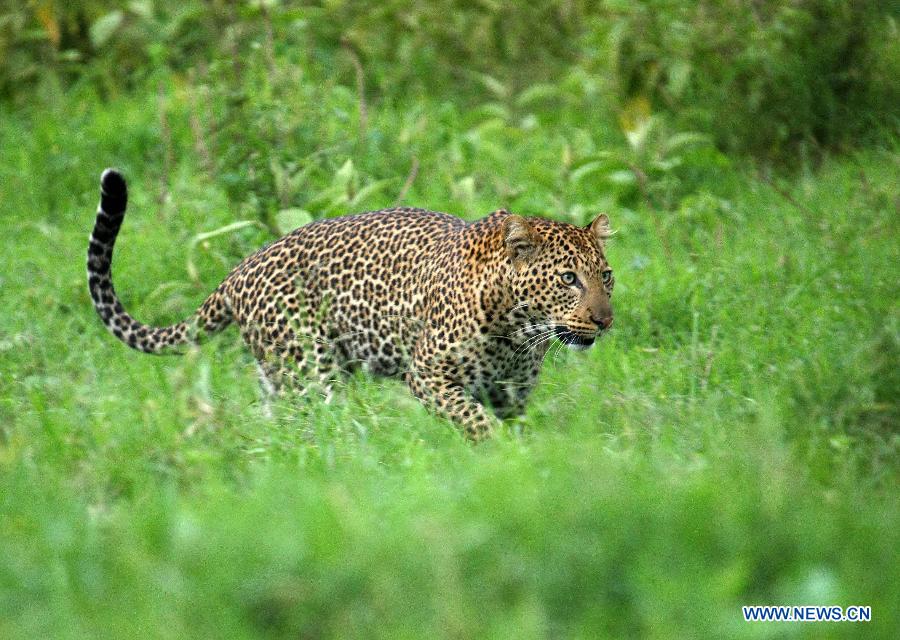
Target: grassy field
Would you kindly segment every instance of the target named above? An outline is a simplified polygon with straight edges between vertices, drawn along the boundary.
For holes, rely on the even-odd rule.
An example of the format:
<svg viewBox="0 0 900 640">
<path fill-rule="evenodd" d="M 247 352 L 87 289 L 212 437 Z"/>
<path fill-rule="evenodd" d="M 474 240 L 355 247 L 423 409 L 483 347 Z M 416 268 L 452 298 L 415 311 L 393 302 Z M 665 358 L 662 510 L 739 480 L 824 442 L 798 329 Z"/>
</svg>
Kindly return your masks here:
<svg viewBox="0 0 900 640">
<path fill-rule="evenodd" d="M 31 106 L 0 106 L 0 210 L 4 245 L 0 261 L 0 637 L 683 638 L 896 638 L 900 630 L 900 536 L 898 400 L 900 385 L 898 149 L 896 141 L 775 171 L 717 153 L 699 138 L 669 132 L 643 147 L 629 144 L 614 119 L 594 119 L 594 105 L 537 92 L 469 105 L 442 99 L 396 97 L 367 105 L 363 130 L 353 91 L 328 84 L 286 107 L 314 143 L 304 149 L 272 124 L 273 158 L 249 158 L 247 171 L 270 169 L 276 206 L 256 206 L 251 190 L 235 205 L 242 176 L 216 171 L 205 156 L 221 153 L 198 133 L 196 95 L 166 76 L 158 88 L 100 97 L 83 87 L 63 92 L 48 85 Z M 130 351 L 107 335 L 92 310 L 83 272 L 101 169 L 120 165 L 131 181 L 132 199 L 114 262 L 118 291 L 136 317 L 159 324 L 186 317 L 240 258 L 309 215 L 331 215 L 407 203 L 476 218 L 498 208 L 582 223 L 606 209 L 617 232 L 608 249 L 617 277 L 615 330 L 587 354 L 553 350 L 527 414 L 484 445 L 472 446 L 449 424 L 428 415 L 398 382 L 353 377 L 330 404 L 284 402 L 264 417 L 253 365 L 233 329 L 183 357 L 151 357 Z M 871 605 L 869 624 L 747 624 L 740 615 L 743 604 Z"/>
</svg>

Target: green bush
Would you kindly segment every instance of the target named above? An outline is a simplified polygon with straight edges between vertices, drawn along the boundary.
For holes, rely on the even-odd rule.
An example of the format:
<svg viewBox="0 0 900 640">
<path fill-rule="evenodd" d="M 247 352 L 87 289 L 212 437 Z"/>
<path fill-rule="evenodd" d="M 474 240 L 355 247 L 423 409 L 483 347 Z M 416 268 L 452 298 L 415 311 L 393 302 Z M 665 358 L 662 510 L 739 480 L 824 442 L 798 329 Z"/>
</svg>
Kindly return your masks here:
<svg viewBox="0 0 900 640">
<path fill-rule="evenodd" d="M 897 128 L 900 92 L 900 47 L 896 10 L 876 0 L 848 3 L 835 0 L 785 0 L 769 3 L 706 1 L 687 3 L 670 0 L 623 1 L 541 0 L 524 4 L 441 0 L 434 2 L 337 0 L 309 6 L 271 0 L 236 3 L 162 0 L 112 3 L 84 0 L 78 3 L 46 2 L 14 4 L 0 13 L 0 53 L 7 60 L 0 71 L 0 97 L 25 101 L 40 78 L 60 77 L 68 82 L 86 79 L 108 91 L 126 90 L 164 68 L 180 73 L 217 68 L 216 86 L 242 86 L 245 72 L 285 77 L 302 68 L 356 91 L 359 79 L 368 98 L 425 94 L 471 106 L 488 98 L 508 98 L 543 82 L 555 87 L 580 75 L 580 91 L 598 94 L 608 109 L 627 113 L 634 100 L 649 100 L 654 113 L 672 118 L 674 128 L 710 134 L 721 149 L 784 158 L 815 147 L 843 147 Z M 286 99 L 276 92 L 261 97 Z"/>
<path fill-rule="evenodd" d="M 593 70 L 611 81 L 614 95 L 623 104 L 639 95 L 651 98 L 654 109 L 672 114 L 681 127 L 711 133 L 723 149 L 773 156 L 794 152 L 804 145 L 841 146 L 897 126 L 900 115 L 900 43 L 895 13 L 888 4 L 872 0 L 848 3 L 834 0 L 791 0 L 767 3 L 718 1 L 686 3 L 668 0 L 639 3 L 609 0 L 602 15 L 594 19 L 586 37 L 586 53 Z"/>
</svg>

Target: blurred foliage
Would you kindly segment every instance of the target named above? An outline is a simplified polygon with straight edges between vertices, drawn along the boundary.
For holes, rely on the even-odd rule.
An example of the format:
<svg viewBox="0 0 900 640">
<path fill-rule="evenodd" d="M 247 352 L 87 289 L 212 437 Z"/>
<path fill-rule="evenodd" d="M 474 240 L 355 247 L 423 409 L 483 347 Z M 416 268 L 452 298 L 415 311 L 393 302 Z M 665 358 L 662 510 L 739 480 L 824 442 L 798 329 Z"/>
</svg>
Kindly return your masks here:
<svg viewBox="0 0 900 640">
<path fill-rule="evenodd" d="M 587 50 L 591 66 L 614 83 L 616 96 L 644 95 L 651 98 L 655 108 L 675 114 L 682 125 L 709 132 L 727 149 L 777 155 L 796 149 L 798 144 L 841 145 L 860 135 L 880 130 L 885 123 L 896 128 L 900 101 L 900 43 L 898 36 L 898 5 L 874 0 L 847 2 L 836 0 L 793 0 L 774 2 L 747 2 L 725 1 L 683 2 L 668 0 L 633 2 L 612 0 L 603 4 L 607 10 L 591 24 Z"/>
<path fill-rule="evenodd" d="M 242 1 L 152 0 L 113 1 L 7 0 L 0 9 L 0 96 L 7 100 L 28 101 L 41 81 L 89 82 L 112 94 L 167 72 L 201 76 L 229 100 L 223 116 L 226 129 L 245 131 L 248 124 L 268 141 L 279 133 L 273 123 L 285 121 L 281 101 L 303 97 L 315 102 L 314 85 L 339 85 L 354 91 L 362 87 L 367 99 L 426 94 L 469 104 L 480 99 L 504 99 L 567 84 L 598 100 L 607 113 L 624 113 L 638 103 L 671 120 L 675 129 L 702 132 L 723 149 L 788 160 L 821 147 L 840 147 L 897 127 L 900 96 L 900 44 L 897 5 L 876 0 L 785 0 L 770 3 L 711 0 L 687 3 L 671 0 L 624 1 L 538 0 L 527 3 L 451 0 L 420 3 L 409 0 L 331 0 L 307 4 L 267 0 Z M 302 139 L 315 131 L 290 131 Z M 268 159 L 250 162 L 257 171 Z"/>
</svg>

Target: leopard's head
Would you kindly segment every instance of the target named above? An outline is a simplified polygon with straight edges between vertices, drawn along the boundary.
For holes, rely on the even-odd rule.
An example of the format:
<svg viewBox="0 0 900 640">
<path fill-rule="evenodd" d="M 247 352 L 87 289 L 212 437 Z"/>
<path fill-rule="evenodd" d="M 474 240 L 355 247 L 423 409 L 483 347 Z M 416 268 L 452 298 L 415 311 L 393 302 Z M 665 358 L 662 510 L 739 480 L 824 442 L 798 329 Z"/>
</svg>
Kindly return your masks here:
<svg viewBox="0 0 900 640">
<path fill-rule="evenodd" d="M 599 335 L 610 328 L 613 322 L 613 313 L 610 300 L 615 283 L 612 270 L 605 256 L 606 240 L 611 234 L 608 217 L 602 213 L 589 225 L 582 227 L 540 219 L 510 215 L 503 220 L 503 238 L 510 265 L 510 283 L 515 304 L 528 322 L 527 335 L 555 336 L 572 349 L 585 349 L 591 346 Z"/>
</svg>

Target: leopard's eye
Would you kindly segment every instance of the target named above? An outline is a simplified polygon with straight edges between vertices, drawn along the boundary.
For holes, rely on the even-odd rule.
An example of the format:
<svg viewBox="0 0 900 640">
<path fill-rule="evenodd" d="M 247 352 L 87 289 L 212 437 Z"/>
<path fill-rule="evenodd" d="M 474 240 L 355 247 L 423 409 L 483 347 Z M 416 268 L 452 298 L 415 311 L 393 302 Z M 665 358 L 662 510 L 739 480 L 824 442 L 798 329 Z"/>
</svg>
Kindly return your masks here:
<svg viewBox="0 0 900 640">
<path fill-rule="evenodd" d="M 612 277 L 612 271 L 610 270 L 604 270 L 601 275 L 604 284 L 608 284 L 610 281 Z"/>
<path fill-rule="evenodd" d="M 576 274 L 574 272 L 568 271 L 564 272 L 560 275 L 562 282 L 566 285 L 572 285 L 576 282 L 577 278 Z"/>
</svg>

